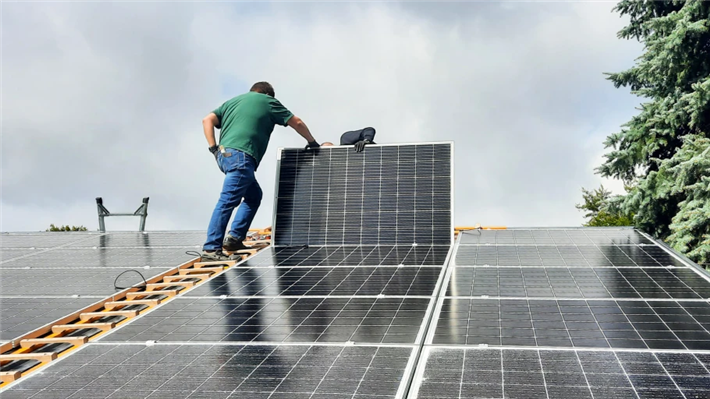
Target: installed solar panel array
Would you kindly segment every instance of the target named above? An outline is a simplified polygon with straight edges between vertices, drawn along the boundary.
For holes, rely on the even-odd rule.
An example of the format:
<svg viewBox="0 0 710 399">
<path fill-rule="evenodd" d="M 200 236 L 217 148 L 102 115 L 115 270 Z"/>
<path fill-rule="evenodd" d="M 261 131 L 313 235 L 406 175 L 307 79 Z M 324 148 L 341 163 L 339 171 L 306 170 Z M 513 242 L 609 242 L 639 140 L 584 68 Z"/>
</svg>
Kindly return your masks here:
<svg viewBox="0 0 710 399">
<path fill-rule="evenodd" d="M 710 282 L 707 274 L 694 266 L 686 264 L 640 233 L 629 229 L 542 230 L 470 231 L 462 234 L 455 249 L 454 260 L 447 269 L 445 281 L 417 368 L 411 396 L 423 398 L 499 397 L 526 398 L 710 398 Z"/>
</svg>

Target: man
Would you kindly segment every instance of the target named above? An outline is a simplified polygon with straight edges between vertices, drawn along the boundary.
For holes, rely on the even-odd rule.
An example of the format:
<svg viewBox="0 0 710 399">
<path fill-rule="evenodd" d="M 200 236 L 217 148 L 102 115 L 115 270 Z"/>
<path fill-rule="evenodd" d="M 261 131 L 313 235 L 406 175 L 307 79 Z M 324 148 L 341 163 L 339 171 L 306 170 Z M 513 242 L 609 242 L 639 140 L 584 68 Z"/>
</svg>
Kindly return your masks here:
<svg viewBox="0 0 710 399">
<path fill-rule="evenodd" d="M 223 251 L 233 252 L 246 248 L 243 242 L 262 199 L 262 191 L 254 175 L 265 152 L 272 132 L 275 125 L 290 126 L 308 142 L 306 149 L 319 147 L 306 125 L 299 117 L 295 116 L 276 99 L 273 87 L 268 82 L 258 82 L 253 85 L 249 92 L 233 98 L 227 101 L 203 119 L 204 133 L 209 146 L 209 150 L 214 156 L 220 169 L 225 175 L 222 191 L 209 223 L 206 242 L 203 246 L 202 261 L 216 261 L 230 259 Z M 237 212 L 229 232 L 225 237 L 225 231 L 233 211 L 238 206 Z M 214 127 L 221 129 L 218 147 L 215 141 Z"/>
<path fill-rule="evenodd" d="M 340 145 L 354 145 L 355 152 L 362 152 L 364 149 L 366 144 L 375 144 L 373 140 L 376 132 L 374 128 L 370 127 L 366 127 L 366 128 L 358 130 L 345 132 L 341 137 L 340 141 Z"/>
</svg>

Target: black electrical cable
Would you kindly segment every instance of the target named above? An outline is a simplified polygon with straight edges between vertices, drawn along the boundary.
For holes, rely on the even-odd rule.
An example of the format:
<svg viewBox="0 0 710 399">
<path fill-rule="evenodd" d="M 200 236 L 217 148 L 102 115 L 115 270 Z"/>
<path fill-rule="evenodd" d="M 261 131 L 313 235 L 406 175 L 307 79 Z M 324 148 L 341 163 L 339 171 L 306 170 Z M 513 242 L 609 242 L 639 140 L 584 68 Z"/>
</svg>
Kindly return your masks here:
<svg viewBox="0 0 710 399">
<path fill-rule="evenodd" d="M 132 287 L 117 287 L 116 283 L 120 277 L 121 276 L 126 273 L 131 271 L 135 272 L 139 274 L 143 280 L 145 286 L 147 286 L 147 282 L 143 275 L 138 271 L 134 269 L 129 269 L 119 274 L 114 281 L 114 288 L 117 290 L 121 290 L 126 289 Z"/>
<path fill-rule="evenodd" d="M 199 257 L 199 258 L 198 262 L 202 260 L 202 255 L 200 252 L 196 251 L 186 251 L 185 254 L 191 256 L 195 256 Z"/>
</svg>

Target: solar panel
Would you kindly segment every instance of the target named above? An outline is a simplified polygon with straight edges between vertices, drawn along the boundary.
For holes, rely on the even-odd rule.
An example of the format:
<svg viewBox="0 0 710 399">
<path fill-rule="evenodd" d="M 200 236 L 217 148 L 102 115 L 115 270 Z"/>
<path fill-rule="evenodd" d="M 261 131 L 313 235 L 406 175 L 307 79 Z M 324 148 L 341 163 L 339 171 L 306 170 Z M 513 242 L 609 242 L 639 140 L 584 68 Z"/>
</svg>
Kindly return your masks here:
<svg viewBox="0 0 710 399">
<path fill-rule="evenodd" d="M 490 349 L 468 348 L 457 349 L 427 348 L 423 356 L 427 366 L 422 379 L 418 380 L 420 398 L 504 397 L 519 398 L 696 398 L 707 397 L 710 378 L 710 355 L 689 353 L 631 352 L 608 352 L 575 350 L 503 349 Z"/>
<path fill-rule="evenodd" d="M 358 154 L 348 147 L 321 148 L 318 152 L 296 149 L 281 149 L 278 170 L 278 191 L 276 200 L 273 237 L 275 245 L 364 245 L 369 244 L 392 245 L 449 245 L 452 240 L 452 217 L 451 213 L 452 171 L 451 164 L 453 147 L 452 143 L 373 146 Z"/>
<path fill-rule="evenodd" d="M 257 342 L 285 343 L 289 342 L 310 343 L 344 343 L 348 342 L 394 344 L 413 344 L 417 340 L 430 298 L 393 297 L 379 298 L 349 297 L 345 298 L 311 297 L 300 298 L 278 297 L 273 298 L 248 297 L 244 298 L 178 298 L 151 312 L 102 339 L 107 342 L 144 342 L 148 340 L 167 342 Z"/>
<path fill-rule="evenodd" d="M 579 300 L 473 299 L 451 298 L 444 301 L 436 333 L 433 338 L 434 344 L 447 344 L 525 346 L 673 349 L 710 350 L 710 306 L 707 302 Z"/>
<path fill-rule="evenodd" d="M 456 266 L 534 266 L 557 267 L 650 267 L 685 266 L 682 262 L 670 255 L 662 249 L 656 246 L 606 246 L 534 245 L 515 246 L 505 245 L 462 245 L 457 248 Z"/>
<path fill-rule="evenodd" d="M 444 266 L 450 250 L 450 246 L 332 246 L 308 247 L 301 246 L 297 247 L 273 247 L 267 248 L 240 265 L 246 267 L 323 267 L 346 266 L 375 266 L 379 265 L 390 266 Z"/>
<path fill-rule="evenodd" d="M 24 256 L 4 261 L 0 265 L 0 269 L 15 268 L 56 268 L 60 269 L 71 268 L 142 268 L 146 266 L 168 268 L 172 268 L 187 261 L 192 258 L 184 253 L 188 251 L 196 251 L 191 247 L 180 247 L 176 248 L 76 248 L 69 249 L 61 248 L 27 253 L 26 251 Z"/>
<path fill-rule="evenodd" d="M 79 309 L 95 303 L 98 299 L 84 298 L 32 298 L 22 297 L 20 298 L 4 298 L 0 299 L 0 339 L 5 340 L 11 340 L 53 321 L 57 320 Z"/>
<path fill-rule="evenodd" d="M 530 230 L 526 229 L 516 229 L 514 230 L 484 230 L 464 231 L 460 240 L 461 245 L 474 244 L 496 244 L 501 245 L 505 244 L 520 245 L 563 245 L 567 244 L 580 245 L 618 245 L 653 244 L 653 242 L 636 231 L 631 229 L 557 229 L 553 230 L 543 229 Z"/>
<path fill-rule="evenodd" d="M 438 267 L 309 267 L 287 268 L 243 268 L 231 269 L 210 281 L 208 285 L 204 285 L 190 291 L 186 296 L 277 296 L 355 296 L 359 295 L 370 296 L 386 295 L 399 296 L 432 296 L 442 268 Z"/>
<path fill-rule="evenodd" d="M 118 292 L 114 288 L 114 280 L 126 269 L 116 268 L 81 268 L 77 269 L 63 268 L 39 269 L 12 269 L 0 268 L 0 293 L 3 297 L 14 296 L 34 297 L 39 296 L 65 296 L 70 298 L 75 295 L 104 297 Z M 127 273 L 120 277 L 116 284 L 125 287 L 143 282 L 142 278 L 136 273 Z M 143 269 L 137 270 L 147 279 L 169 270 L 166 268 L 157 268 Z"/>
<path fill-rule="evenodd" d="M 42 233 L 0 233 L 0 245 L 3 249 L 3 251 L 7 248 L 32 248 L 36 249 L 41 248 L 53 248 L 94 238 L 97 233 L 85 232 L 74 232 L 68 233 L 52 232 L 52 234 Z"/>
<path fill-rule="evenodd" d="M 183 398 L 217 398 L 238 397 L 261 398 L 362 398 L 367 397 L 394 398 L 413 352 L 412 348 L 378 346 L 305 346 L 175 345 L 90 345 L 51 367 L 49 372 L 20 382 L 11 390 L 2 393 L 3 399 L 26 398 L 92 398 L 99 399 L 119 397 L 134 398 L 161 397 L 176 399 Z"/>
<path fill-rule="evenodd" d="M 566 268 L 516 267 L 502 268 L 458 267 L 452 270 L 446 295 L 457 297 L 478 297 L 482 296 L 501 297 L 548 297 L 573 298 L 605 298 L 628 299 L 640 298 L 655 299 L 705 299 L 710 297 L 710 282 L 693 271 L 686 268 L 671 269 L 661 268 Z"/>
</svg>

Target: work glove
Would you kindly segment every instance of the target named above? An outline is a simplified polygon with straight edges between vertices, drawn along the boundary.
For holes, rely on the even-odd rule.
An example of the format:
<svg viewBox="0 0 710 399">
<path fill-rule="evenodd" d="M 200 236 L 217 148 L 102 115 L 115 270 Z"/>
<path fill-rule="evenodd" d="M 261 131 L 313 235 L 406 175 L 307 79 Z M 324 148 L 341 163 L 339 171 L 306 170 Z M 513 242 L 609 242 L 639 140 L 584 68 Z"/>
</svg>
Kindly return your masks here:
<svg viewBox="0 0 710 399">
<path fill-rule="evenodd" d="M 305 150 L 313 149 L 317 149 L 320 147 L 319 142 L 318 144 L 315 140 L 310 142 L 309 142 L 305 148 Z"/>
<path fill-rule="evenodd" d="M 218 157 L 219 151 L 219 147 L 215 145 L 216 146 L 209 147 L 209 151 L 211 152 L 214 157 L 219 169 L 224 173 L 222 170 L 221 166 L 219 164 Z"/>
<path fill-rule="evenodd" d="M 363 140 L 356 142 L 354 146 L 355 152 L 362 152 L 364 149 L 366 144 L 370 144 L 371 142 L 370 140 L 366 139 L 364 140 Z"/>
<path fill-rule="evenodd" d="M 216 160 L 218 158 L 219 148 L 216 144 L 215 146 L 213 146 L 209 147 L 209 151 L 212 153 Z"/>
</svg>

